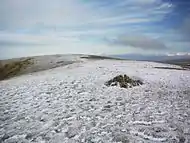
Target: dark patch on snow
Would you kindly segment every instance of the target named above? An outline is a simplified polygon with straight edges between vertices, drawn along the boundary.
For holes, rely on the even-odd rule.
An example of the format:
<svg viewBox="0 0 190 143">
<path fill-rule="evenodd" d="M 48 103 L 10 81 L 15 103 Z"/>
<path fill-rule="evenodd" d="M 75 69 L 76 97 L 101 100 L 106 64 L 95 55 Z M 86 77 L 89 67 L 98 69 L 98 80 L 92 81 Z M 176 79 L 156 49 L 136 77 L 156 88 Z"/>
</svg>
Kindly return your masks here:
<svg viewBox="0 0 190 143">
<path fill-rule="evenodd" d="M 1 137 L 0 142 L 3 142 L 9 138 L 11 137 L 7 134 L 4 134 L 2 138 Z"/>
<path fill-rule="evenodd" d="M 107 60 L 105 59 L 112 60 L 125 60 L 123 59 L 112 57 L 103 56 L 93 55 L 86 55 L 88 56 L 83 56 L 79 58 L 85 59 L 96 60 Z"/>
<path fill-rule="evenodd" d="M 186 68 L 178 68 L 166 67 L 155 67 L 153 68 L 159 69 L 163 69 L 176 70 L 189 70 Z"/>
<path fill-rule="evenodd" d="M 127 135 L 125 134 L 127 133 L 114 133 L 113 137 L 114 135 L 113 141 L 115 142 L 128 143 L 130 142 Z"/>
<path fill-rule="evenodd" d="M 25 138 L 26 139 L 28 140 L 32 139 L 35 134 L 33 133 L 28 133 Z"/>
<path fill-rule="evenodd" d="M 78 134 L 78 129 L 77 128 L 69 127 L 66 133 L 65 133 L 68 138 L 72 138 Z"/>
</svg>

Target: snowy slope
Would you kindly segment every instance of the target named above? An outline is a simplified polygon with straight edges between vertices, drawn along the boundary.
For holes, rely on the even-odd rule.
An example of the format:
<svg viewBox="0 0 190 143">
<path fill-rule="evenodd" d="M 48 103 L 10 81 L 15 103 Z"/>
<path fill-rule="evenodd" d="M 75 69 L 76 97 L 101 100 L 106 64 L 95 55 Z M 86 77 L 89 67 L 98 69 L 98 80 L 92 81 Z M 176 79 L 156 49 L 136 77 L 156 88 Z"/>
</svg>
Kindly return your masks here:
<svg viewBox="0 0 190 143">
<path fill-rule="evenodd" d="M 148 62 L 126 61 L 101 60 L 99 61 L 87 61 L 83 63 L 76 63 L 62 67 L 18 77 L 8 80 L 0 82 L 0 142 L 7 142 L 11 143 L 20 142 L 64 143 L 87 142 L 100 142 L 104 143 L 119 142 L 125 143 L 130 142 L 182 142 L 190 143 L 190 72 L 181 70 L 157 69 L 152 67 L 174 67 L 174 66 Z M 131 77 L 137 77 L 142 79 L 145 84 L 129 89 L 122 89 L 118 87 L 106 87 L 103 83 L 119 74 L 126 74 Z"/>
<path fill-rule="evenodd" d="M 0 73 L 1 75 L 2 73 L 2 78 L 0 76 L 0 80 L 2 79 L 6 79 L 15 76 L 13 77 L 18 76 L 24 74 L 32 73 L 33 72 L 37 72 L 54 68 L 59 67 L 60 67 L 74 63 L 85 61 L 85 59 L 80 57 L 85 55 L 80 55 L 74 54 L 76 55 L 70 54 L 66 54 L 68 55 L 48 55 L 38 56 L 28 57 L 16 58 L 4 60 L 0 60 L 0 71 L 1 69 L 5 72 Z M 18 64 L 19 66 L 21 68 L 18 68 Z M 11 71 L 13 72 L 8 72 Z"/>
</svg>

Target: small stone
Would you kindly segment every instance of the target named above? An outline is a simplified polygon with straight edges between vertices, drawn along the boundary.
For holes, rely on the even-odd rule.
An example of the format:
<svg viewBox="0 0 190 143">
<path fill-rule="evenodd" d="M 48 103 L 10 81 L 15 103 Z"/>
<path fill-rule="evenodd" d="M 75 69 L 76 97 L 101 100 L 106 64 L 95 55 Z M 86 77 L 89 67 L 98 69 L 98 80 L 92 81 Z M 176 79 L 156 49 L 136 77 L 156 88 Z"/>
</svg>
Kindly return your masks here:
<svg viewBox="0 0 190 143">
<path fill-rule="evenodd" d="M 117 96 L 116 101 L 120 101 L 124 98 L 121 97 L 118 97 Z"/>
<path fill-rule="evenodd" d="M 96 101 L 96 99 L 94 98 L 92 98 L 88 101 Z"/>
<path fill-rule="evenodd" d="M 70 112 L 74 112 L 75 110 L 76 109 L 71 109 Z"/>
<path fill-rule="evenodd" d="M 179 143 L 185 143 L 185 138 L 182 136 L 180 136 L 179 139 Z"/>
<path fill-rule="evenodd" d="M 78 134 L 78 129 L 77 128 L 69 127 L 66 133 L 66 135 L 68 138 L 72 138 Z"/>
<path fill-rule="evenodd" d="M 51 94 L 52 92 L 47 91 L 46 94 Z"/>
<path fill-rule="evenodd" d="M 2 142 L 9 138 L 10 136 L 6 134 L 4 134 L 0 141 L 2 141 Z"/>
<path fill-rule="evenodd" d="M 33 135 L 32 133 L 28 133 L 25 138 L 25 139 L 30 140 L 28 139 L 32 139 Z"/>
<path fill-rule="evenodd" d="M 41 117 L 40 120 L 41 122 L 45 122 L 45 118 Z"/>
<path fill-rule="evenodd" d="M 111 105 L 107 105 L 105 106 L 103 107 L 105 108 L 111 108 Z"/>
<path fill-rule="evenodd" d="M 109 103 L 113 103 L 110 101 L 106 102 Z"/>
<path fill-rule="evenodd" d="M 125 143 L 129 143 L 130 142 L 127 136 L 123 133 L 118 133 L 114 135 L 114 137 L 113 141 L 118 142 Z"/>
<path fill-rule="evenodd" d="M 111 112 L 112 111 L 111 107 L 113 106 L 110 105 L 105 105 L 102 110 L 102 111 L 106 111 Z"/>
<path fill-rule="evenodd" d="M 119 102 L 119 106 L 125 105 L 125 103 L 123 102 Z"/>
</svg>

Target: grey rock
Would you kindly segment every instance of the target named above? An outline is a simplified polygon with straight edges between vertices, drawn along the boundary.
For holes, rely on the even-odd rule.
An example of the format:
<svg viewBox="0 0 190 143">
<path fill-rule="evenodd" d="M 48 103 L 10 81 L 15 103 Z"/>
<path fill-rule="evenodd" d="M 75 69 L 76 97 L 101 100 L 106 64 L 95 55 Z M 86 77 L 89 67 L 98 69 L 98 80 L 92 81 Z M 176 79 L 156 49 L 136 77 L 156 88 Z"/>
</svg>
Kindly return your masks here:
<svg viewBox="0 0 190 143">
<path fill-rule="evenodd" d="M 11 137 L 7 134 L 4 134 L 2 138 L 1 137 L 0 142 L 2 142 Z"/>
<path fill-rule="evenodd" d="M 114 141 L 115 142 L 128 143 L 130 142 L 128 136 L 126 134 L 122 133 L 118 133 L 114 134 L 113 142 Z"/>
<path fill-rule="evenodd" d="M 73 127 L 69 127 L 66 133 L 65 133 L 68 138 L 72 138 L 78 134 L 78 129 Z"/>
</svg>

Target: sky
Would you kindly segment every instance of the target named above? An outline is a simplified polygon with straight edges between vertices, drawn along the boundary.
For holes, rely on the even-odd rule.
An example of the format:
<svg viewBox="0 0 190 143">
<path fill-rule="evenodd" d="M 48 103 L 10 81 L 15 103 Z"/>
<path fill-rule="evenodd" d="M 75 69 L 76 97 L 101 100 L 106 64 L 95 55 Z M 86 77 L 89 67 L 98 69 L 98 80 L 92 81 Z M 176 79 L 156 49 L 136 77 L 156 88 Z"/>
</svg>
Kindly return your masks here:
<svg viewBox="0 0 190 143">
<path fill-rule="evenodd" d="M 52 0 L 0 0 L 0 59 L 28 56 L 52 54 L 89 54 L 112 55 L 127 54 L 170 55 L 190 55 L 190 0 Z"/>
</svg>

